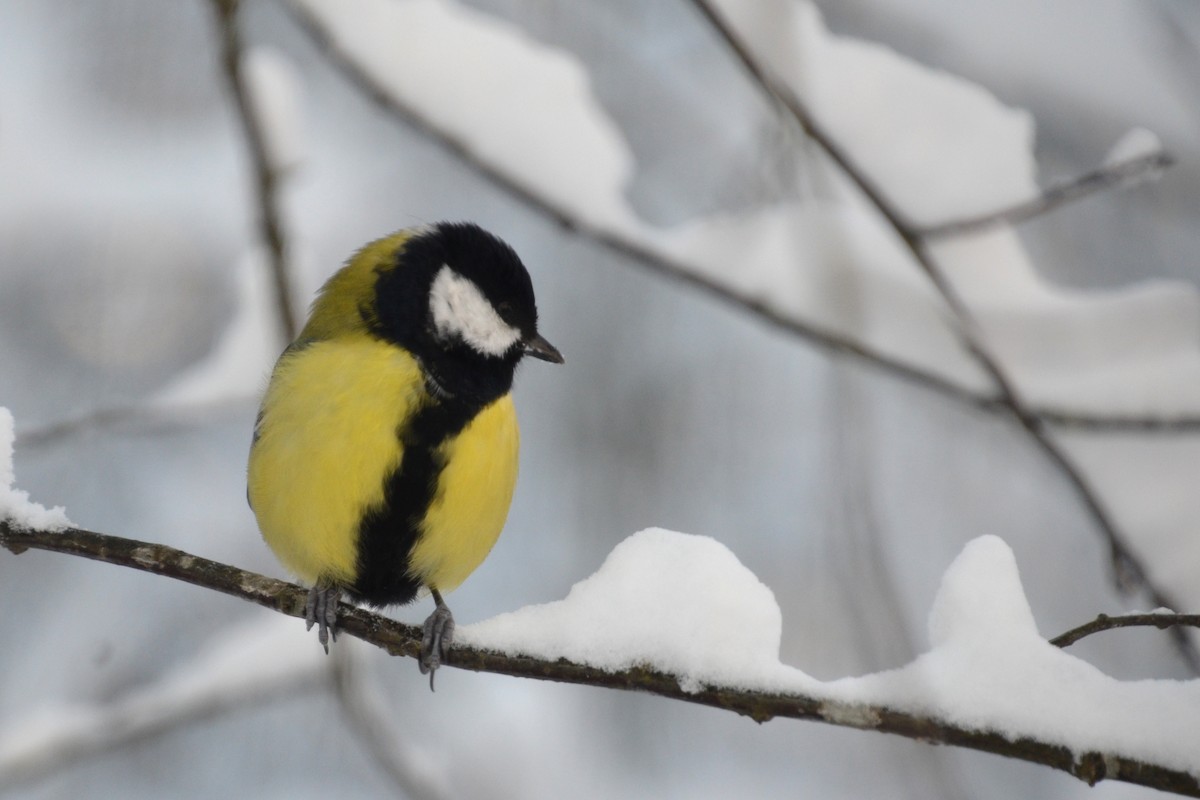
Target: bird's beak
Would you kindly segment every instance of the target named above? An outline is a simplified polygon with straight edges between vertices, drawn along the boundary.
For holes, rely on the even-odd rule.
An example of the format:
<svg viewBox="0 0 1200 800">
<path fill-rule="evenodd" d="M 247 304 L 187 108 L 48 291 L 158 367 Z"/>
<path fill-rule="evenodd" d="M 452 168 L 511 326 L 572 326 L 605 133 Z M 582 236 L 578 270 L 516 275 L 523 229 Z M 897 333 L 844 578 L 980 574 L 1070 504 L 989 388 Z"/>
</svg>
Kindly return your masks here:
<svg viewBox="0 0 1200 800">
<path fill-rule="evenodd" d="M 564 359 L 560 352 L 540 335 L 536 334 L 524 341 L 524 354 L 549 362 L 559 364 L 564 364 Z"/>
</svg>

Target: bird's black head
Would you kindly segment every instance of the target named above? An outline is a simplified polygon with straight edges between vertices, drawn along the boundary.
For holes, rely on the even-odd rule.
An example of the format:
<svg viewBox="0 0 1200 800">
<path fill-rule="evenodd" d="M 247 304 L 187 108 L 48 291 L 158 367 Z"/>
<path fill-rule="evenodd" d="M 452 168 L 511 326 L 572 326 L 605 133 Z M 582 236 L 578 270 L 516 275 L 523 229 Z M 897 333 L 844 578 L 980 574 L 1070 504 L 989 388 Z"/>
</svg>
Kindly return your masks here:
<svg viewBox="0 0 1200 800">
<path fill-rule="evenodd" d="M 525 354 L 556 363 L 564 361 L 558 351 L 537 333 L 537 307 L 529 274 L 515 252 L 502 240 L 470 223 L 440 223 L 415 230 L 398 251 L 394 262 L 379 271 L 372 324 L 377 334 L 406 348 L 419 359 L 431 381 L 431 388 L 444 396 L 478 403 L 491 401 L 510 390 L 516 365 Z"/>
</svg>

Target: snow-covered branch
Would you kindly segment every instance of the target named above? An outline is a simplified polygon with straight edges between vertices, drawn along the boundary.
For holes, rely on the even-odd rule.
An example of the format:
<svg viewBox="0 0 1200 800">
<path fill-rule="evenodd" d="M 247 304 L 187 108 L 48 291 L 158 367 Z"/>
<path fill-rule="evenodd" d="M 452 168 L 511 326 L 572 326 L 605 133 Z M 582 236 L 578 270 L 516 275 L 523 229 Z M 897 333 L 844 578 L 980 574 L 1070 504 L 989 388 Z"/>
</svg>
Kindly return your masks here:
<svg viewBox="0 0 1200 800">
<path fill-rule="evenodd" d="M 764 722 L 776 717 L 812 720 L 989 752 L 1059 769 L 1092 784 L 1102 780 L 1124 781 L 1200 798 L 1200 777 L 1171 750 L 1157 760 L 1151 748 L 1163 742 L 1147 743 L 1142 752 L 1127 752 L 1123 740 L 1106 747 L 1073 747 L 1015 725 L 988 725 L 986 712 L 976 725 L 954 717 L 955 702 L 915 701 L 908 695 L 929 675 L 903 671 L 821 684 L 783 665 L 750 667 L 747 680 L 722 682 L 711 677 L 756 649 L 754 639 L 727 642 L 727 648 L 738 652 L 717 657 L 719 664 L 684 668 L 679 675 L 657 665 L 608 663 L 602 656 L 593 663 L 569 656 L 578 645 L 607 652 L 604 629 L 593 626 L 575 643 L 555 628 L 557 612 L 553 605 L 528 608 L 465 629 L 463 638 L 447 655 L 444 663 L 461 669 L 643 692 L 730 711 Z M 0 520 L 0 544 L 16 554 L 34 548 L 75 555 L 167 576 L 244 599 L 290 616 L 303 617 L 306 591 L 299 587 L 167 547 L 73 528 L 57 531 L 26 530 Z M 395 655 L 415 657 L 420 649 L 421 629 L 345 605 L 339 612 L 340 630 Z M 970 583 L 973 597 L 979 588 L 978 575 L 967 575 L 965 566 L 956 574 L 948 573 L 942 591 L 952 596 L 933 615 L 935 638 L 951 653 L 966 621 L 952 607 L 962 599 L 956 584 Z M 520 630 L 546 631 L 568 655 L 556 657 L 522 654 Z M 679 556 L 680 535 L 662 532 L 646 537 L 672 549 L 672 557 Z M 1003 618 L 986 636 L 1013 633 L 1020 624 Z M 648 551 L 627 548 L 625 555 L 609 557 L 644 564 Z M 931 674 L 943 675 L 947 696 L 958 678 L 943 664 Z M 577 600 L 607 587 L 582 583 L 570 595 Z M 1012 600 L 984 597 L 981 604 L 989 614 Z M 993 558 L 998 546 L 984 542 L 972 556 Z M 754 620 L 729 620 L 741 629 L 763 630 Z M 498 652 L 495 641 L 516 641 L 514 652 Z M 770 593 L 759 585 L 759 592 L 736 591 L 739 596 Z M 1114 706 L 1125 708 L 1127 697 L 1113 699 Z M 700 577 L 709 587 L 713 576 L 705 573 Z M 1178 684 L 1189 693 L 1195 681 Z M 1168 743 L 1179 733 L 1169 730 Z M 779 686 L 804 687 L 779 691 Z"/>
</svg>

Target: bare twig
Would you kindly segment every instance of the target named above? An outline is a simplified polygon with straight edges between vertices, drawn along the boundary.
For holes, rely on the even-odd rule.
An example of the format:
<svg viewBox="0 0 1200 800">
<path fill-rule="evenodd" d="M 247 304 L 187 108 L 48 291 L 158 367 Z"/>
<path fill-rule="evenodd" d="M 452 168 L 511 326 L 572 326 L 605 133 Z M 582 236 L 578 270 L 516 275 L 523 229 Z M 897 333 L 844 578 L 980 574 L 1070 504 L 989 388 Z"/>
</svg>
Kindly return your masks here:
<svg viewBox="0 0 1200 800">
<path fill-rule="evenodd" d="M 386 88 L 331 36 L 319 19 L 295 0 L 281 0 L 281 5 L 329 62 L 362 94 L 390 116 L 429 138 L 517 201 L 564 228 L 656 274 L 685 283 L 835 355 L 852 357 L 893 377 L 989 412 L 1004 409 L 1002 398 L 979 394 L 937 373 L 896 358 L 855 339 L 781 312 L 763 299 L 712 281 L 687 265 L 668 258 L 626 235 L 594 225 L 557 204 L 553 200 L 476 153 L 468 141 L 439 126 Z M 1079 430 L 1157 432 L 1200 430 L 1200 417 L 1189 415 L 1168 418 L 1076 412 L 1066 409 L 1030 409 L 1031 414 L 1048 424 L 1068 426 Z"/>
<path fill-rule="evenodd" d="M 1133 414 L 1092 413 L 1034 405 L 1030 407 L 1031 414 L 1049 426 L 1075 430 L 1080 432 L 1097 433 L 1172 434 L 1189 434 L 1200 433 L 1200 417 L 1190 414 L 1158 416 L 1148 416 Z"/>
<path fill-rule="evenodd" d="M 1065 648 L 1086 637 L 1096 633 L 1125 627 L 1144 626 L 1155 627 L 1163 630 L 1179 626 L 1200 628 L 1200 614 L 1150 613 L 1137 613 L 1115 616 L 1100 614 L 1096 619 L 1072 629 L 1050 640 L 1050 644 Z"/>
<path fill-rule="evenodd" d="M 927 241 L 938 238 L 958 237 L 981 232 L 995 227 L 1018 224 L 1041 216 L 1062 206 L 1110 189 L 1156 178 L 1174 164 L 1174 159 L 1162 150 L 1100 167 L 1093 171 L 1045 189 L 1037 197 L 1010 207 L 974 217 L 959 219 L 921 228 L 920 235 Z"/>
<path fill-rule="evenodd" d="M 255 188 L 261 234 L 269 253 L 279 319 L 287 340 L 294 339 L 300 330 L 293 308 L 291 278 L 287 257 L 287 250 L 277 194 L 279 175 L 272 161 L 265 136 L 246 83 L 242 67 L 243 48 L 238 25 L 239 0 L 211 0 L 220 28 L 221 59 L 224 73 L 237 113 L 255 173 Z"/>
<path fill-rule="evenodd" d="M 1200 797 L 1200 778 L 1186 771 L 1113 752 L 1075 754 L 1068 747 L 1027 737 L 1012 739 L 997 731 L 976 729 L 913 711 L 863 703 L 854 703 L 807 694 L 777 694 L 727 686 L 705 685 L 698 691 L 685 690 L 674 675 L 641 666 L 614 672 L 561 659 L 552 662 L 525 656 L 510 656 L 457 643 L 443 658 L 443 665 L 476 671 L 650 693 L 667 698 L 731 711 L 762 722 L 778 717 L 812 720 L 989 752 L 1062 770 L 1091 784 L 1107 779 L 1143 785 L 1187 796 Z M 307 592 L 300 587 L 189 554 L 169 547 L 76 529 L 45 533 L 14 528 L 0 519 L 0 544 L 16 553 L 32 548 L 81 556 L 159 574 L 235 596 L 294 617 L 303 618 Z M 420 627 L 401 623 L 346 605 L 339 612 L 339 630 L 398 656 L 418 657 L 422 635 Z"/>
<path fill-rule="evenodd" d="M 722 16 L 712 8 L 710 0 L 693 0 L 694 4 L 720 35 L 767 96 L 782 105 L 811 139 L 818 144 L 884 218 L 903 242 L 951 311 L 958 324 L 958 331 L 962 344 L 993 382 L 998 392 L 1000 405 L 1021 428 L 1067 481 L 1109 546 L 1116 579 L 1122 589 L 1134 584 L 1143 589 L 1156 605 L 1174 607 L 1173 599 L 1151 581 L 1139 558 L 1135 555 L 1097 494 L 1079 469 L 1019 395 L 1015 385 L 998 360 L 989 350 L 972 312 L 930 253 L 922 230 L 911 224 L 859 167 L 841 145 L 818 121 L 787 83 L 770 74 Z M 1200 674 L 1200 656 L 1190 638 L 1179 628 L 1172 631 L 1178 651 L 1192 670 Z"/>
</svg>

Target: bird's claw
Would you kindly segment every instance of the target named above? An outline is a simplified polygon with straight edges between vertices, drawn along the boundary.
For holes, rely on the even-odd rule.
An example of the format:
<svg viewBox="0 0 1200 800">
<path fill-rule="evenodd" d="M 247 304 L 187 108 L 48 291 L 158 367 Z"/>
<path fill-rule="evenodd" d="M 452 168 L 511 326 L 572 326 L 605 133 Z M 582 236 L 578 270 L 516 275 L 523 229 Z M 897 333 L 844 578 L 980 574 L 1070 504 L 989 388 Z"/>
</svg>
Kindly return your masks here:
<svg viewBox="0 0 1200 800">
<path fill-rule="evenodd" d="M 311 630 L 314 624 L 318 625 L 318 638 L 327 655 L 329 652 L 329 643 L 336 640 L 336 625 L 337 607 L 340 596 L 340 589 L 333 587 L 320 587 L 314 586 L 310 591 L 307 598 L 305 610 L 306 630 Z"/>
<path fill-rule="evenodd" d="M 436 609 L 426 620 L 423 627 L 423 635 L 419 663 L 420 673 L 430 675 L 430 689 L 434 691 L 434 676 L 441 663 L 446 651 L 452 643 L 455 626 L 454 620 L 449 608 L 440 602 Z"/>
</svg>

